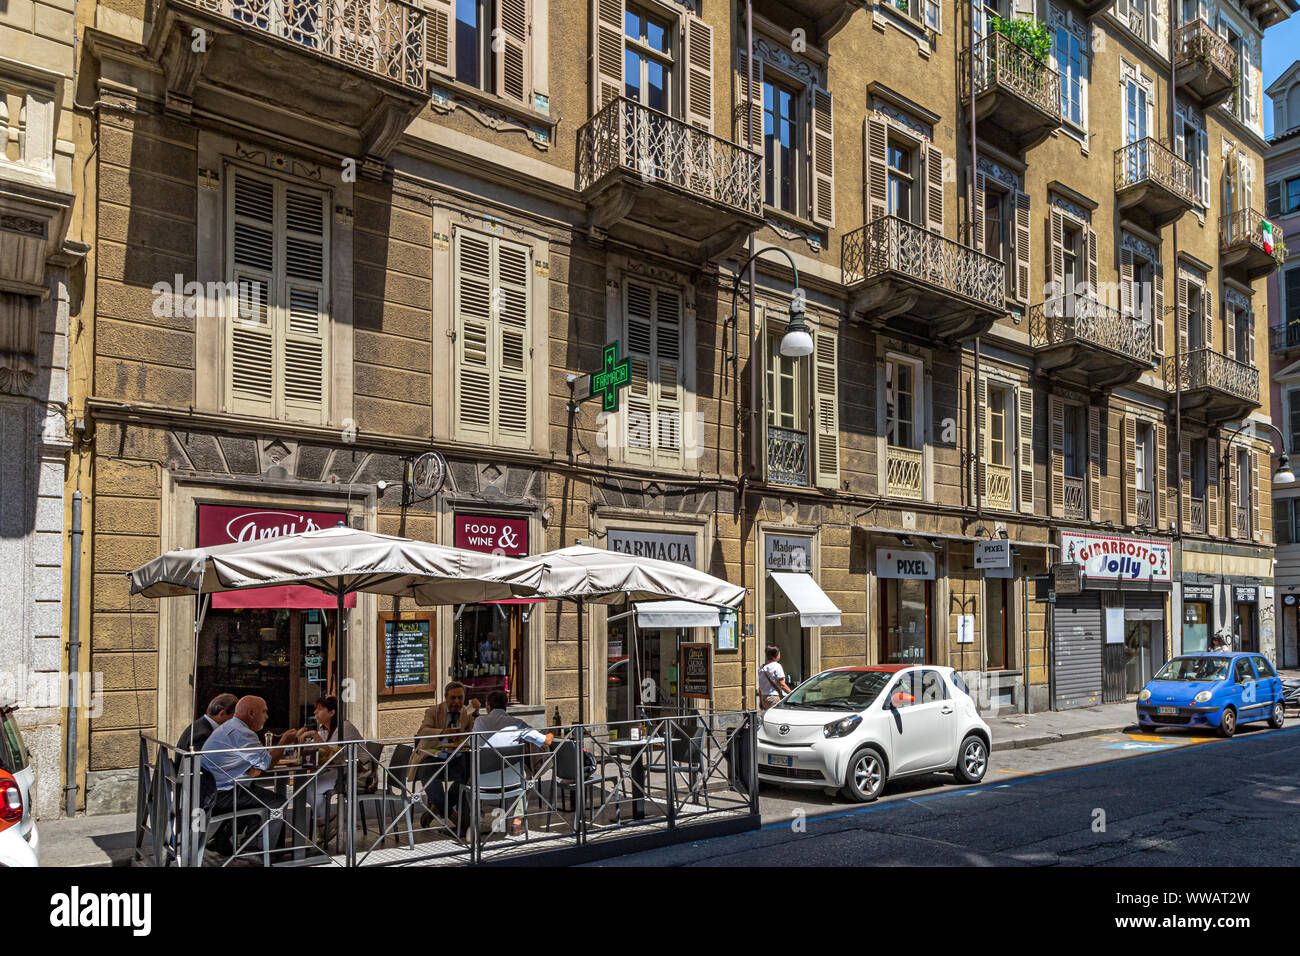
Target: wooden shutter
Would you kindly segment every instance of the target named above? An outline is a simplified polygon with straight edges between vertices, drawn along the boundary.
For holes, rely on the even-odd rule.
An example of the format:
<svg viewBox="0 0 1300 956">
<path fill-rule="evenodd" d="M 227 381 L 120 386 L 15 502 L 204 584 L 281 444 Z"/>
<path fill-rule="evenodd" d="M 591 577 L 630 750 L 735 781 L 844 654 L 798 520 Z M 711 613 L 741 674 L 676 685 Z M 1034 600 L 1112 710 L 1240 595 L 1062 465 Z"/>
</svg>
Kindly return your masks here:
<svg viewBox="0 0 1300 956">
<path fill-rule="evenodd" d="M 686 52 L 686 74 L 685 117 L 687 122 L 699 128 L 712 132 L 714 127 L 713 111 L 714 99 L 713 28 L 700 18 L 688 15 L 685 19 L 683 32 Z"/>
<path fill-rule="evenodd" d="M 1034 394 L 1031 386 L 1023 385 L 1016 388 L 1017 400 L 1017 441 L 1019 510 L 1023 513 L 1030 514 L 1034 513 L 1034 468 L 1033 445 L 1033 422 Z"/>
<path fill-rule="evenodd" d="M 944 196 L 943 155 L 941 149 L 931 145 L 924 146 L 926 187 L 926 216 L 927 228 L 942 236 L 944 220 Z"/>
<path fill-rule="evenodd" d="M 1175 112 L 1174 131 L 1174 152 L 1180 158 L 1188 160 L 1185 129 L 1186 127 L 1184 112 L 1182 108 L 1178 107 Z"/>
<path fill-rule="evenodd" d="M 1197 130 L 1196 138 L 1200 155 L 1200 199 L 1208 206 L 1210 199 L 1210 180 L 1209 145 L 1208 132 L 1204 127 L 1204 121 L 1202 127 Z"/>
<path fill-rule="evenodd" d="M 1176 303 L 1178 327 L 1179 345 L 1182 354 L 1186 356 L 1188 348 L 1188 303 L 1189 295 L 1188 280 L 1180 274 L 1176 277 Z"/>
<path fill-rule="evenodd" d="M 737 143 L 748 146 L 751 142 L 750 133 L 752 128 L 752 146 L 762 155 L 764 151 L 763 84 L 763 63 L 761 59 L 754 59 L 753 94 L 752 100 L 748 94 L 748 79 L 749 59 L 742 49 L 738 54 L 738 71 L 735 82 L 736 122 L 735 135 Z"/>
<path fill-rule="evenodd" d="M 811 90 L 810 142 L 811 146 L 811 205 L 810 216 L 815 223 L 827 228 L 834 227 L 834 162 L 833 99 L 831 93 L 820 87 L 814 86 Z M 942 210 L 940 209 L 940 227 L 942 218 Z"/>
<path fill-rule="evenodd" d="M 506 98 L 531 106 L 528 84 L 531 77 L 531 67 L 527 59 L 528 49 L 529 19 L 528 0 L 497 0 L 494 5 L 497 46 L 501 47 L 495 55 L 496 91 Z"/>
<path fill-rule="evenodd" d="M 1129 526 L 1137 525 L 1137 496 L 1136 477 L 1137 463 L 1136 418 L 1130 414 L 1125 414 L 1123 420 L 1124 490 L 1123 499 L 1124 523 Z"/>
<path fill-rule="evenodd" d="M 974 207 L 971 218 L 973 223 L 974 235 L 971 240 L 972 247 L 982 252 L 990 252 L 985 247 L 985 213 L 986 191 L 986 175 L 982 172 L 975 172 Z"/>
<path fill-rule="evenodd" d="M 1231 449 L 1227 442 L 1220 441 L 1220 447 L 1226 473 L 1226 484 L 1224 498 L 1224 515 L 1227 526 L 1227 538 L 1237 538 L 1237 530 L 1236 511 L 1239 499 L 1238 482 L 1241 478 L 1237 466 L 1236 455 L 1231 453 Z"/>
<path fill-rule="evenodd" d="M 1087 243 L 1087 272 L 1089 287 L 1087 292 L 1091 295 L 1096 295 L 1098 291 L 1098 243 L 1096 231 L 1089 227 L 1085 231 L 1085 239 Z"/>
<path fill-rule="evenodd" d="M 1049 261 L 1049 284 L 1053 296 L 1059 296 L 1065 293 L 1063 239 L 1064 217 L 1059 210 L 1052 207 L 1049 211 L 1049 240 L 1051 253 Z"/>
<path fill-rule="evenodd" d="M 1156 423 L 1153 430 L 1154 452 L 1154 473 L 1151 483 L 1156 513 L 1157 528 L 1166 529 L 1169 523 L 1167 476 L 1167 430 L 1164 422 Z"/>
<path fill-rule="evenodd" d="M 1257 367 L 1256 356 L 1256 337 L 1255 314 L 1252 308 L 1245 313 L 1245 318 L 1248 323 L 1248 331 L 1247 340 L 1249 344 L 1248 349 L 1248 355 L 1243 360 L 1253 367 Z"/>
<path fill-rule="evenodd" d="M 1205 492 L 1206 526 L 1207 534 L 1216 535 L 1220 534 L 1219 515 L 1220 483 L 1219 456 L 1216 452 L 1215 443 L 1212 439 L 1207 437 L 1205 444 L 1206 491 Z"/>
<path fill-rule="evenodd" d="M 1201 316 L 1202 326 L 1202 336 L 1205 346 L 1212 349 L 1217 348 L 1213 315 L 1212 294 L 1209 288 L 1201 285 L 1202 295 L 1202 312 Z M 1224 342 L 1222 351 L 1226 354 L 1228 350 L 1228 343 Z"/>
<path fill-rule="evenodd" d="M 624 23 L 625 9 L 623 0 L 593 0 L 592 26 L 593 32 L 592 47 L 593 51 L 591 88 L 593 99 L 592 110 L 593 114 L 617 97 L 622 96 L 625 88 L 624 75 L 625 44 Z"/>
<path fill-rule="evenodd" d="M 1250 525 L 1252 541 L 1261 541 L 1262 533 L 1260 517 L 1260 500 L 1259 462 L 1260 456 L 1258 450 L 1251 450 L 1250 455 L 1251 472 L 1250 479 Z"/>
<path fill-rule="evenodd" d="M 1065 501 L 1064 478 L 1064 454 L 1065 404 L 1058 396 L 1049 396 L 1050 442 L 1050 474 L 1049 481 L 1050 491 L 1051 513 L 1059 517 L 1064 515 Z"/>
<path fill-rule="evenodd" d="M 1014 280 L 1015 296 L 1020 302 L 1028 304 L 1030 297 L 1031 266 L 1030 231 L 1030 199 L 1027 193 L 1017 190 L 1014 194 L 1015 207 L 1014 212 L 1014 228 L 1013 232 L 1015 273 Z"/>
<path fill-rule="evenodd" d="M 654 402 L 652 439 L 654 444 L 654 457 L 656 464 L 678 466 L 682 463 L 685 402 L 682 371 L 684 329 L 683 300 L 679 292 L 659 288 L 655 290 L 654 377 L 652 384 Z"/>
<path fill-rule="evenodd" d="M 456 350 L 456 418 L 458 429 L 467 437 L 490 444 L 492 435 L 492 237 L 459 229 L 455 235 L 454 284 Z"/>
<path fill-rule="evenodd" d="M 1089 436 L 1088 459 L 1088 481 L 1089 515 L 1090 521 L 1101 521 L 1101 468 L 1103 448 L 1101 439 L 1102 433 L 1102 408 L 1091 404 L 1088 408 L 1088 432 Z"/>
<path fill-rule="evenodd" d="M 815 447 L 816 486 L 836 490 L 839 486 L 839 460 L 837 331 L 818 331 L 815 338 L 815 380 L 813 410 L 815 421 Z"/>
<path fill-rule="evenodd" d="M 324 420 L 326 351 L 328 327 L 327 297 L 327 231 L 330 218 L 326 197 L 318 191 L 285 186 L 284 191 L 284 263 L 285 285 L 283 296 L 285 320 L 283 328 L 283 399 L 285 416 L 295 420 L 319 423 Z"/>
<path fill-rule="evenodd" d="M 1223 353 L 1240 361 L 1243 357 L 1236 355 L 1236 321 L 1235 310 L 1225 296 L 1222 305 L 1224 333 L 1224 340 Z"/>
<path fill-rule="evenodd" d="M 1191 480 L 1192 474 L 1192 438 L 1188 435 L 1183 435 L 1181 440 L 1179 454 L 1179 465 L 1180 483 L 1183 490 L 1182 501 L 1181 527 L 1184 532 L 1190 527 L 1190 501 L 1192 494 Z"/>
<path fill-rule="evenodd" d="M 424 0 L 424 8 L 426 12 L 428 37 L 426 44 L 426 65 L 429 71 L 449 77 L 454 77 L 455 67 L 455 38 L 453 6 L 451 0 Z"/>
<path fill-rule="evenodd" d="M 888 127 L 884 122 L 869 115 L 866 120 L 867 196 L 866 222 L 870 223 L 885 217 L 888 213 Z"/>
<path fill-rule="evenodd" d="M 629 383 L 624 392 L 624 427 L 626 456 L 629 461 L 650 462 L 652 457 L 651 435 L 653 410 L 653 398 L 651 394 L 651 368 L 653 361 L 654 317 L 652 288 L 629 280 L 626 285 L 625 318 L 625 341 L 626 355 L 629 362 Z"/>
<path fill-rule="evenodd" d="M 529 387 L 531 363 L 531 349 L 529 343 L 529 283 L 531 268 L 531 252 L 529 248 L 494 239 L 497 254 L 494 296 L 496 304 L 495 326 L 497 379 L 494 397 L 497 426 L 495 441 L 500 444 L 525 445 L 529 444 Z"/>
<path fill-rule="evenodd" d="M 1274 181 L 1266 184 L 1266 215 L 1271 216 L 1281 216 L 1281 181 Z"/>
<path fill-rule="evenodd" d="M 1165 314 L 1163 276 L 1162 266 L 1158 263 L 1152 263 L 1152 319 L 1154 343 L 1157 354 L 1164 355 L 1167 350 L 1165 334 Z"/>
<path fill-rule="evenodd" d="M 987 390 L 987 381 L 983 378 L 977 378 L 974 383 L 975 396 L 972 408 L 972 422 L 978 422 L 978 437 L 974 428 L 971 437 L 975 463 L 975 481 L 981 503 L 985 501 L 987 493 L 986 463 L 989 457 L 989 428 Z"/>
<path fill-rule="evenodd" d="M 1121 247 L 1119 251 L 1120 305 L 1121 312 L 1126 318 L 1132 316 L 1134 312 L 1134 305 L 1133 284 L 1135 280 L 1134 257 L 1131 249 Z"/>
<path fill-rule="evenodd" d="M 626 349 L 630 367 L 630 381 L 626 391 L 625 433 L 627 460 L 666 465 L 680 465 L 683 453 L 683 424 L 685 397 L 682 382 L 682 347 L 683 335 L 682 298 L 678 292 L 629 281 L 627 285 L 626 314 Z"/>
<path fill-rule="evenodd" d="M 228 260 L 231 264 L 230 279 L 237 287 L 237 300 L 228 312 L 234 319 L 228 323 L 229 411 L 273 418 L 276 374 L 273 288 L 276 284 L 275 241 L 275 183 L 235 169 L 227 178 L 231 185 L 227 206 L 227 236 Z"/>
</svg>

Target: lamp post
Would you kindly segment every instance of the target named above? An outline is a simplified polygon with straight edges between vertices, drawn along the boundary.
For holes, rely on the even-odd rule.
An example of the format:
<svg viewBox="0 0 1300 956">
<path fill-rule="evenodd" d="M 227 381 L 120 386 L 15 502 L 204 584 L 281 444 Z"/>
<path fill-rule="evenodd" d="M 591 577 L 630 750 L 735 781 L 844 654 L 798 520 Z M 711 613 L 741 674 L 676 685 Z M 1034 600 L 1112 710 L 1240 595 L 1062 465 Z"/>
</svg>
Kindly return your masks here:
<svg viewBox="0 0 1300 956">
<path fill-rule="evenodd" d="M 1276 435 L 1281 452 L 1277 455 L 1278 461 L 1278 469 L 1273 473 L 1271 481 L 1275 485 L 1287 485 L 1295 482 L 1296 477 L 1289 463 L 1289 457 L 1285 444 L 1285 436 L 1276 426 L 1270 423 L 1260 421 L 1252 424 L 1269 429 Z M 1221 465 L 1226 465 L 1229 460 L 1229 454 L 1233 443 L 1244 430 L 1251 426 L 1252 422 L 1243 422 L 1233 433 L 1225 447 Z"/>
<path fill-rule="evenodd" d="M 733 332 L 733 347 L 729 361 L 734 363 L 738 361 L 736 346 L 736 332 L 738 323 L 737 308 L 737 297 L 741 280 L 748 267 L 762 254 L 769 251 L 781 253 L 789 260 L 793 273 L 794 286 L 786 329 L 779 347 L 780 354 L 791 358 L 811 355 L 814 350 L 814 343 L 806 320 L 803 291 L 800 286 L 797 265 L 789 251 L 780 247 L 764 247 L 754 251 L 740 267 L 732 284 L 732 309 L 730 320 Z"/>
</svg>

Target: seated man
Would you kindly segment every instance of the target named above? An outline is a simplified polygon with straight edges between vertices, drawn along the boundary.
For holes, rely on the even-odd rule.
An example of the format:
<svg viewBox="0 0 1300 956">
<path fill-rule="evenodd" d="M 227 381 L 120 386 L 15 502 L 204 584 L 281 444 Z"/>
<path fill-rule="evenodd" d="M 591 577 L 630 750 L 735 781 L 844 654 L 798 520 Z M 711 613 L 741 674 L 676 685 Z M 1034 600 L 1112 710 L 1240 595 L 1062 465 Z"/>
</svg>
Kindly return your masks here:
<svg viewBox="0 0 1300 956">
<path fill-rule="evenodd" d="M 202 768 L 212 774 L 216 785 L 216 794 L 210 811 L 214 814 L 226 813 L 236 808 L 263 806 L 271 810 L 282 809 L 287 801 L 269 788 L 251 782 L 284 758 L 284 745 L 297 743 L 296 731 L 288 730 L 279 738 L 278 747 L 269 749 L 263 747 L 258 735 L 265 725 L 268 714 L 265 699 L 251 695 L 238 699 L 232 718 L 213 731 L 204 744 L 201 761 Z M 279 846 L 284 820 L 272 818 L 268 823 L 271 847 Z"/>
<path fill-rule="evenodd" d="M 463 751 L 445 760 L 433 758 L 442 751 L 454 748 L 479 715 L 480 703 L 477 699 L 469 700 L 469 711 L 465 709 L 466 688 L 461 682 L 451 681 L 444 688 L 445 702 L 427 708 L 416 736 L 415 747 L 407 773 L 408 782 L 418 780 L 425 790 L 427 806 L 443 808 L 446 801 L 444 787 L 448 780 L 463 779 L 465 763 Z M 428 826 L 427 813 L 421 826 Z"/>
<path fill-rule="evenodd" d="M 212 699 L 205 712 L 183 732 L 177 743 L 177 749 L 181 751 L 201 751 L 206 740 L 216 729 L 234 716 L 237 699 L 232 693 L 222 693 Z"/>
<path fill-rule="evenodd" d="M 526 742 L 545 748 L 550 746 L 555 735 L 551 733 L 544 734 L 533 729 L 524 721 L 508 713 L 508 696 L 502 691 L 496 690 L 487 695 L 487 712 L 476 719 L 472 727 L 473 733 L 493 732 L 490 737 L 484 737 L 480 744 L 496 748 L 515 745 Z"/>
</svg>

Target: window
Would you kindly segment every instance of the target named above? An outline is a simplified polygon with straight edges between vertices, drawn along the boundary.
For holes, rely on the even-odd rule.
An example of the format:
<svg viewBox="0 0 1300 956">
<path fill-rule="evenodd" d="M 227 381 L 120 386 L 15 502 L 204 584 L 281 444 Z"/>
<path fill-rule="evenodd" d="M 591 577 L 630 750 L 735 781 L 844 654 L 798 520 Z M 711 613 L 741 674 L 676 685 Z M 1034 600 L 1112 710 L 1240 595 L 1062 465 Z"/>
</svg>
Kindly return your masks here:
<svg viewBox="0 0 1300 956">
<path fill-rule="evenodd" d="M 904 448 L 920 448 L 916 416 L 916 394 L 918 366 L 909 362 L 890 359 L 885 364 L 886 416 L 886 433 L 889 444 Z"/>
<path fill-rule="evenodd" d="M 1267 185 L 1266 189 L 1267 215 L 1272 216 L 1288 215 L 1300 209 L 1300 177 L 1294 177 L 1284 181 L 1276 181 Z M 1300 115 L 1295 120 L 1300 124 Z M 1300 86 L 1296 86 L 1295 90 L 1300 90 Z"/>
<path fill-rule="evenodd" d="M 491 21 L 491 0 L 455 0 L 455 37 L 456 61 L 455 74 L 457 80 L 483 90 L 490 90 L 491 86 L 488 65 L 491 61 L 491 29 L 487 26 Z"/>
<path fill-rule="evenodd" d="M 455 420 L 463 436 L 492 444 L 520 446 L 529 444 L 531 349 L 529 328 L 531 249 L 496 237 L 467 230 L 456 230 L 453 267 L 456 363 Z"/>
<path fill-rule="evenodd" d="M 427 5 L 430 35 L 427 53 L 430 69 L 467 86 L 531 105 L 529 94 L 530 69 L 528 44 L 530 12 L 527 0 L 433 0 Z"/>
<path fill-rule="evenodd" d="M 1141 82 L 1138 77 L 1130 77 L 1125 84 L 1125 145 L 1135 144 L 1148 137 L 1152 125 L 1151 118 L 1152 98 L 1145 83 Z M 1145 160 L 1145 156 L 1139 152 L 1137 159 L 1140 163 Z M 1144 169 L 1135 170 L 1137 175 L 1142 176 L 1146 174 Z"/>
<path fill-rule="evenodd" d="M 1253 330 L 1253 319 L 1250 311 L 1228 301 L 1226 307 L 1232 322 L 1234 342 L 1230 343 L 1234 350 L 1233 356 L 1240 362 L 1254 365 Z"/>
<path fill-rule="evenodd" d="M 1146 321 L 1151 321 L 1151 295 L 1154 269 L 1152 263 L 1148 260 L 1135 254 L 1133 258 L 1133 302 L 1134 314 Z"/>
<path fill-rule="evenodd" d="M 911 148 L 891 139 L 888 146 L 888 214 L 912 222 L 919 222 L 919 206 L 915 198 L 914 153 Z"/>
<path fill-rule="evenodd" d="M 1148 422 L 1137 422 L 1136 429 L 1135 486 L 1137 491 L 1144 492 L 1152 490 L 1152 470 L 1153 426 Z"/>
<path fill-rule="evenodd" d="M 1238 449 L 1236 453 L 1235 498 L 1236 507 L 1240 510 L 1248 510 L 1250 506 L 1250 486 L 1251 472 L 1249 451 L 1245 449 Z"/>
<path fill-rule="evenodd" d="M 1206 494 L 1207 478 L 1207 457 L 1209 453 L 1209 442 L 1202 437 L 1191 441 L 1190 445 L 1191 473 L 1190 477 L 1191 497 L 1204 500 Z"/>
<path fill-rule="evenodd" d="M 996 669 L 1003 669 L 1010 666 L 1011 630 L 1009 619 L 1010 593 L 1010 583 L 1009 579 L 985 577 L 985 621 L 987 668 L 991 670 Z"/>
<path fill-rule="evenodd" d="M 1289 424 L 1290 440 L 1286 447 L 1292 450 L 1300 449 L 1300 444 L 1296 444 L 1300 439 L 1300 388 L 1289 388 L 1287 392 L 1287 408 Z"/>
<path fill-rule="evenodd" d="M 1280 499 L 1274 501 L 1274 543 L 1279 546 L 1293 544 L 1292 525 L 1292 511 L 1290 499 Z"/>
<path fill-rule="evenodd" d="M 1087 460 L 1087 431 L 1086 412 L 1083 407 L 1075 405 L 1065 405 L 1064 410 L 1064 465 L 1066 478 L 1084 478 Z"/>
<path fill-rule="evenodd" d="M 1085 63 L 1084 46 L 1079 37 L 1063 26 L 1058 26 L 1054 40 L 1054 53 L 1056 60 L 1056 67 L 1061 76 L 1061 102 L 1060 106 L 1062 118 L 1076 126 L 1086 127 L 1085 96 Z"/>
<path fill-rule="evenodd" d="M 324 379 L 328 361 L 329 305 L 329 202 L 326 193 L 238 169 L 228 176 L 226 237 L 227 287 L 236 291 L 226 306 L 226 392 L 229 411 L 319 424 L 329 421 L 329 402 Z"/>
<path fill-rule="evenodd" d="M 1086 271 L 1086 250 L 1084 246 L 1083 228 L 1069 220 L 1063 220 L 1061 239 L 1062 246 L 1064 293 L 1069 294 L 1083 286 L 1087 282 Z"/>
<path fill-rule="evenodd" d="M 624 95 L 629 99 L 661 112 L 672 113 L 670 86 L 674 65 L 672 39 L 673 28 L 666 22 L 629 5 L 624 12 Z"/>
<path fill-rule="evenodd" d="M 1242 122 L 1249 122 L 1251 114 L 1251 94 L 1249 84 L 1249 64 L 1241 35 L 1220 15 L 1218 25 L 1218 32 L 1228 43 L 1234 52 L 1237 66 L 1237 74 L 1232 97 L 1223 105 Z"/>
<path fill-rule="evenodd" d="M 1009 245 L 1004 212 L 1007 194 L 994 189 L 986 188 L 984 198 L 984 253 L 1006 262 Z"/>
<path fill-rule="evenodd" d="M 941 30 L 941 7 L 938 0 L 886 0 L 892 7 L 919 24 L 936 31 Z"/>
<path fill-rule="evenodd" d="M 805 415 L 807 403 L 803 393 L 802 383 L 803 375 L 802 370 L 807 364 L 803 359 L 784 356 L 779 353 L 779 346 L 782 335 L 779 331 L 769 335 L 767 379 L 768 407 L 768 425 L 802 432 L 805 427 Z"/>
<path fill-rule="evenodd" d="M 1179 104 L 1175 116 L 1175 153 L 1192 167 L 1191 182 L 1193 192 L 1200 205 L 1208 207 L 1210 198 L 1209 151 L 1209 140 L 1203 113 L 1188 104 Z"/>
<path fill-rule="evenodd" d="M 625 446 L 628 459 L 657 464 L 681 464 L 683 455 L 684 383 L 682 367 L 683 301 L 678 291 L 628 280 L 626 284 L 625 317 L 625 342 L 630 367 L 624 414 Z"/>
<path fill-rule="evenodd" d="M 1187 308 L 1188 350 L 1210 346 L 1205 320 L 1204 301 L 1204 291 L 1198 284 L 1188 283 L 1187 290 Z"/>
<path fill-rule="evenodd" d="M 788 212 L 798 214 L 801 208 L 799 172 L 802 167 L 802 145 L 800 141 L 798 109 L 800 94 L 764 77 L 763 85 L 765 182 L 765 200 L 767 204 Z"/>
<path fill-rule="evenodd" d="M 1007 389 L 990 386 L 987 391 L 988 441 L 989 462 L 994 465 L 1006 467 L 1010 465 L 1007 431 Z"/>
<path fill-rule="evenodd" d="M 1284 298 L 1285 318 L 1287 326 L 1292 326 L 1300 324 L 1300 266 L 1292 266 L 1285 270 L 1284 276 L 1285 294 Z M 1288 346 L 1293 340 L 1288 336 Z"/>
</svg>

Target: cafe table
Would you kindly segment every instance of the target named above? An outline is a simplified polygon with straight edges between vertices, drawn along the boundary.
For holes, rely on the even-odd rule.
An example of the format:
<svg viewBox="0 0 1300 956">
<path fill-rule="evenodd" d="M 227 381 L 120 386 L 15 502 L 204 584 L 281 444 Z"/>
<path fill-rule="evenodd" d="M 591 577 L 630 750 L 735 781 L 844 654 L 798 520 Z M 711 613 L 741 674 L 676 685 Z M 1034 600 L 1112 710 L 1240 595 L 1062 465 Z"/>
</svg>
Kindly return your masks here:
<svg viewBox="0 0 1300 956">
<path fill-rule="evenodd" d="M 634 820 L 644 819 L 644 800 L 650 755 L 653 747 L 662 747 L 665 739 L 657 736 L 638 739 L 615 739 L 602 742 L 601 746 L 610 752 L 619 766 L 622 776 L 624 760 L 628 762 L 633 793 L 632 815 Z"/>
<path fill-rule="evenodd" d="M 300 759 L 285 759 L 277 763 L 262 775 L 259 781 L 270 785 L 279 797 L 286 799 L 289 811 L 285 829 L 285 837 L 293 839 L 293 847 L 288 859 L 282 859 L 274 865 L 291 866 L 308 862 L 307 851 L 308 846 L 320 846 L 312 841 L 311 829 L 314 810 L 308 802 L 317 768 L 303 763 Z M 330 767 L 320 773 L 338 773 Z"/>
</svg>

